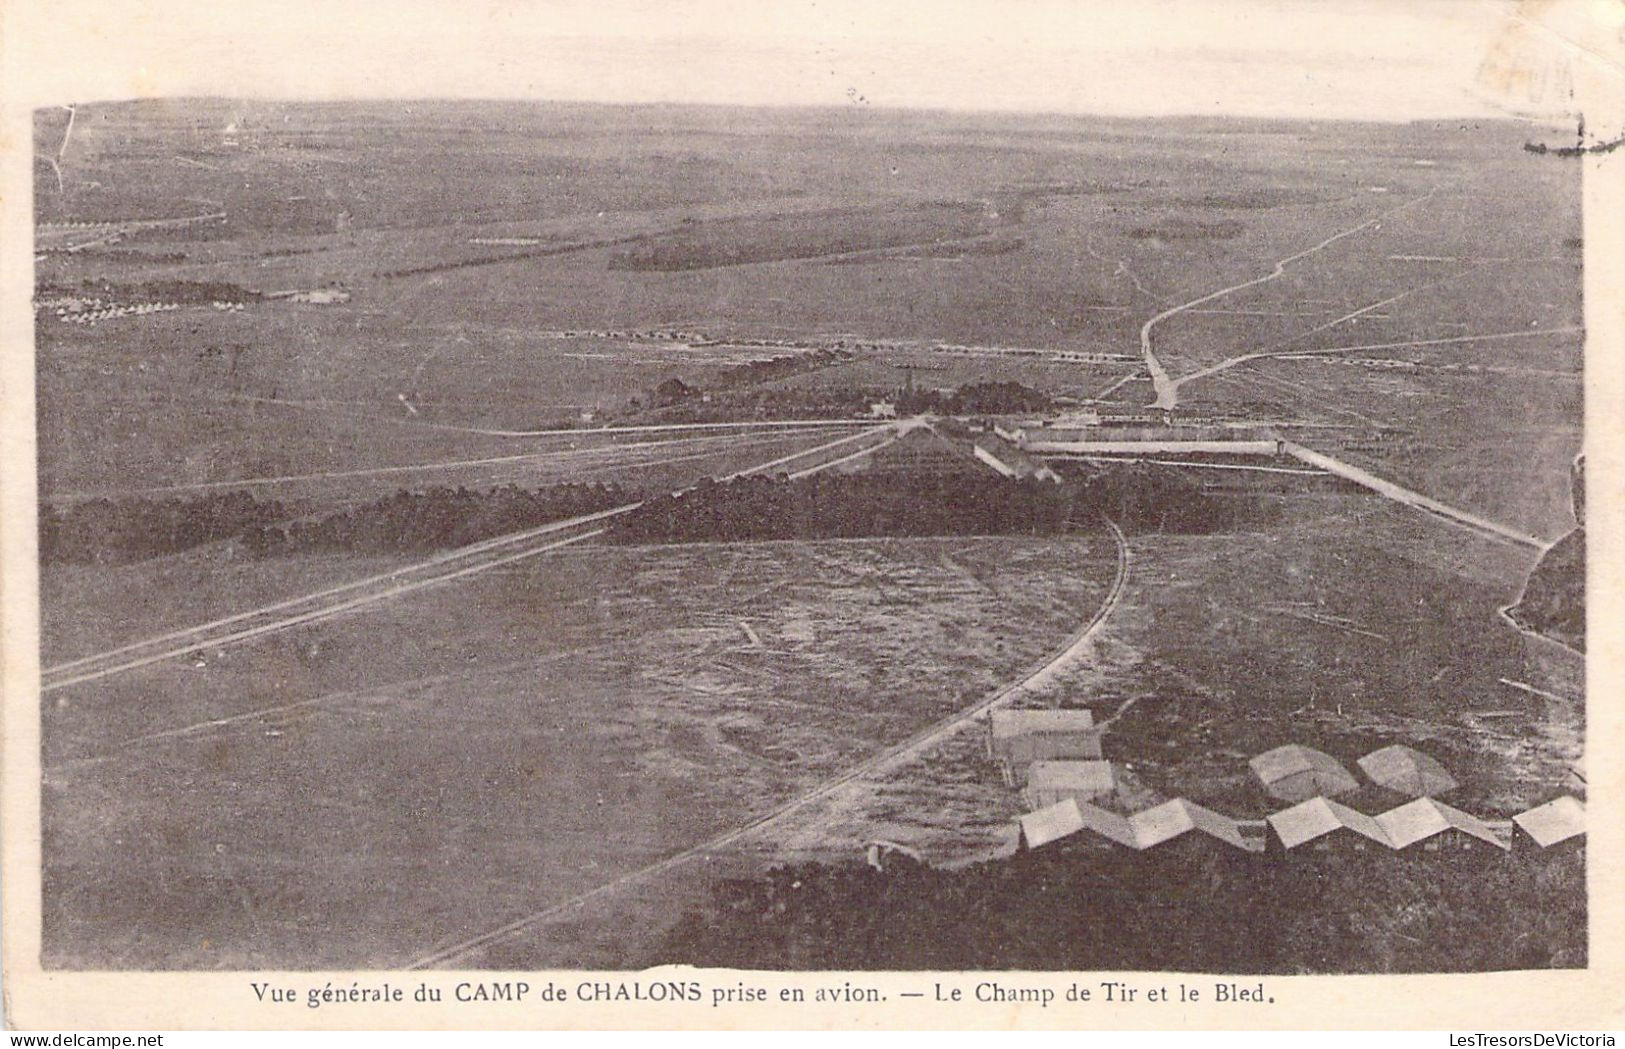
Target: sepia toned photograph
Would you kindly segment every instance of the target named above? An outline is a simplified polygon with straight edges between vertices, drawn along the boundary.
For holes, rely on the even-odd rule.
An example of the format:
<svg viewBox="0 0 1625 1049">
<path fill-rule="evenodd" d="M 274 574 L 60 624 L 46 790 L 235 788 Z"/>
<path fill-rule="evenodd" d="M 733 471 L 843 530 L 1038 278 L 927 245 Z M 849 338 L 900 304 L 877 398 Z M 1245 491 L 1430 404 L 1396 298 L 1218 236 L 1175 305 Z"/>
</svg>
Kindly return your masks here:
<svg viewBox="0 0 1625 1049">
<path fill-rule="evenodd" d="M 602 52 L 565 33 L 534 60 L 602 71 L 715 64 L 715 82 L 682 94 L 676 72 L 580 95 L 513 83 L 463 92 L 436 74 L 388 92 L 170 91 L 56 99 L 31 106 L 33 356 L 39 630 L 39 964 L 48 972 L 649 969 L 1196 973 L 1235 977 L 1572 970 L 1588 967 L 1584 160 L 1598 140 L 1577 111 L 1506 103 L 1494 41 L 1513 5 L 1273 3 L 1149 4 L 1120 38 L 1088 31 L 1104 5 L 1062 5 L 1053 43 L 980 51 L 927 28 L 849 37 L 685 34 L 670 11 Z M 493 34 L 488 59 L 502 70 L 532 38 Z M 1265 15 L 1298 40 L 1249 43 Z"/>
</svg>

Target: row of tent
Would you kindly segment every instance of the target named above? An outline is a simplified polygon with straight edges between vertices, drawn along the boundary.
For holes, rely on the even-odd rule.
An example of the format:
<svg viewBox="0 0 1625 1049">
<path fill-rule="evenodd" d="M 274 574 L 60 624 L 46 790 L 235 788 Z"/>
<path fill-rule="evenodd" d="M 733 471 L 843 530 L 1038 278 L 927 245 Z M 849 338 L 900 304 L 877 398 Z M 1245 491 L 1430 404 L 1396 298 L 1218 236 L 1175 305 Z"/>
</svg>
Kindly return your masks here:
<svg viewBox="0 0 1625 1049">
<path fill-rule="evenodd" d="M 1298 744 L 1287 744 L 1260 754 L 1250 760 L 1249 765 L 1263 789 L 1271 796 L 1283 801 L 1300 802 L 1316 797 L 1334 797 L 1360 789 L 1360 783 L 1339 761 L 1324 752 Z M 1378 749 L 1358 759 L 1357 766 L 1375 784 L 1413 798 L 1429 797 L 1455 790 L 1458 783 L 1437 760 L 1408 746 L 1396 744 Z"/>
<path fill-rule="evenodd" d="M 1289 851 L 1305 847 L 1325 849 L 1337 844 L 1361 850 L 1373 843 L 1393 850 L 1454 848 L 1469 849 L 1480 843 L 1506 852 L 1518 844 L 1539 849 L 1584 840 L 1584 803 L 1565 795 L 1506 820 L 1486 821 L 1429 797 L 1418 798 L 1373 817 L 1324 797 L 1311 798 L 1260 820 L 1243 820 L 1227 816 L 1184 798 L 1176 798 L 1126 817 L 1073 796 L 1019 817 L 1019 846 L 1030 850 L 1087 830 L 1129 849 L 1146 850 L 1188 833 L 1199 832 L 1246 852 Z"/>
<path fill-rule="evenodd" d="M 1087 709 L 1049 710 L 999 710 L 990 715 L 987 745 L 989 757 L 999 763 L 1007 786 L 1026 787 L 1027 800 L 1037 809 L 1068 796 L 1096 797 L 1116 790 L 1115 766 L 1103 759 L 1102 732 Z M 1263 791 L 1278 800 L 1295 803 L 1318 797 L 1335 797 L 1360 789 L 1360 781 L 1332 756 L 1301 744 L 1286 744 L 1252 758 L 1249 764 Z M 1373 784 L 1409 798 L 1433 797 L 1457 789 L 1458 783 L 1437 760 L 1410 747 L 1397 744 L 1378 749 L 1358 759 L 1358 767 Z"/>
<path fill-rule="evenodd" d="M 57 316 L 64 321 L 81 324 L 94 324 L 99 321 L 120 317 L 178 310 L 180 304 L 170 303 L 148 303 L 133 305 L 104 307 L 82 312 L 57 311 Z"/>
<path fill-rule="evenodd" d="M 1584 806 L 1574 797 L 1562 797 L 1505 820 L 1485 821 L 1434 798 L 1457 788 L 1457 782 L 1437 760 L 1410 747 L 1396 744 L 1375 750 L 1357 760 L 1358 768 L 1373 784 L 1411 799 L 1374 817 L 1332 799 L 1360 788 L 1360 781 L 1329 754 L 1298 744 L 1288 744 L 1255 756 L 1248 765 L 1268 795 L 1294 804 L 1263 819 L 1235 819 L 1181 797 L 1127 816 L 1096 806 L 1092 800 L 1117 791 L 1117 768 L 1102 757 L 1101 732 L 1088 709 L 994 710 L 988 720 L 987 755 L 1000 764 L 1007 786 L 1022 787 L 1031 811 L 1018 820 L 1020 845 L 1032 849 L 1086 830 L 1126 847 L 1143 850 L 1195 831 L 1249 852 L 1329 847 L 1343 841 L 1357 850 L 1373 843 L 1392 849 L 1488 846 L 1506 851 L 1516 842 L 1543 848 L 1584 839 Z"/>
</svg>

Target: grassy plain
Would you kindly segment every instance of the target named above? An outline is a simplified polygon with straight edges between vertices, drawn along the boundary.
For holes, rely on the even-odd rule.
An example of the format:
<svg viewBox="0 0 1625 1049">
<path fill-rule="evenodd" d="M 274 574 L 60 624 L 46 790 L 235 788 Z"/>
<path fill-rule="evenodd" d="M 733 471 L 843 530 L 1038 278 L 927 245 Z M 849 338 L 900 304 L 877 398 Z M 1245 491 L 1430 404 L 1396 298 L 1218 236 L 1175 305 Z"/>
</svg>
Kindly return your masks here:
<svg viewBox="0 0 1625 1049">
<path fill-rule="evenodd" d="M 41 473 L 48 490 L 76 491 L 140 477 L 148 483 L 368 465 L 412 453 L 456 458 L 506 443 L 405 426 L 422 420 L 527 428 L 592 409 L 616 410 L 674 375 L 702 388 L 725 349 L 667 352 L 612 339 L 561 339 L 550 332 L 678 327 L 718 336 L 871 339 L 1139 353 L 1139 327 L 1157 310 L 1269 272 L 1274 263 L 1346 230 L 1359 230 L 1289 265 L 1282 276 L 1169 319 L 1154 331 L 1158 351 L 1176 375 L 1242 352 L 1412 341 L 1578 325 L 1579 182 L 1570 165 L 1524 153 L 1519 124 L 1309 125 L 1247 121 L 986 117 L 912 113 L 453 104 L 286 105 L 192 100 L 103 106 L 81 115 L 62 163 L 63 190 L 42 163 L 36 195 L 40 220 L 128 219 L 225 210 L 226 222 L 139 233 L 123 242 L 44 256 L 42 281 L 228 280 L 265 292 L 339 284 L 354 298 L 334 307 L 262 301 L 237 314 L 198 309 L 75 327 L 44 316 L 40 330 Z M 1445 390 L 1431 373 L 1375 411 L 1347 403 L 1381 387 L 1366 370 L 1270 362 L 1190 384 L 1190 404 L 1261 405 L 1301 421 L 1411 426 L 1465 467 L 1425 478 L 1492 511 L 1472 474 L 1540 476 L 1578 445 L 1577 394 L 1530 406 L 1480 375 Z M 1070 397 L 1095 396 L 1134 368 L 998 359 L 945 361 L 929 385 L 1012 377 Z M 1531 336 L 1530 341 L 1461 344 L 1463 359 L 1574 369 L 1573 336 Z M 1562 522 L 1556 492 L 1536 483 L 1507 515 L 1547 535 Z M 699 269 L 624 269 L 628 253 L 664 258 L 688 244 L 707 246 Z M 871 352 L 885 373 L 922 355 L 902 347 Z M 60 145 L 60 118 L 42 114 L 36 136 L 42 151 Z M 1149 398 L 1148 383 L 1128 382 L 1111 395 L 1126 404 Z M 851 252 L 868 234 L 919 243 Z M 317 406 L 275 408 L 251 397 Z"/>
<path fill-rule="evenodd" d="M 1061 674 L 1048 693 L 1021 702 L 1086 707 L 1110 727 L 1104 741 L 1105 756 L 1119 765 L 1121 789 L 1105 803 L 1128 813 L 1181 795 L 1239 817 L 1260 818 L 1280 805 L 1257 788 L 1246 761 L 1257 753 L 1291 741 L 1322 748 L 1348 764 L 1378 747 L 1405 742 L 1441 759 L 1463 786 L 1446 800 L 1488 818 L 1505 818 L 1561 793 L 1582 792 L 1583 693 L 1575 681 L 1584 660 L 1508 630 L 1496 611 L 1515 598 L 1534 555 L 1452 530 L 1364 494 L 1295 495 L 1282 502 L 1283 517 L 1264 530 L 1196 536 L 1135 536 L 1127 591 L 1086 659 Z M 839 806 L 761 849 L 765 858 L 834 860 L 877 838 L 914 843 L 935 863 L 958 865 L 1012 848 L 1012 822 L 1026 807 L 985 754 L 980 727 L 972 727 L 908 767 L 869 780 Z M 1537 697 L 1507 680 L 1566 697 L 1562 702 Z M 1361 796 L 1379 811 L 1395 799 Z"/>
<path fill-rule="evenodd" d="M 45 708 L 46 963 L 77 967 L 334 967 L 395 965 L 563 899 L 735 826 L 977 698 L 1049 649 L 1095 610 L 1116 563 L 1112 542 L 1101 536 L 1049 540 L 989 539 L 911 540 L 572 550 L 331 621 L 49 694 Z"/>
<path fill-rule="evenodd" d="M 188 100 L 82 107 L 56 176 L 38 165 L 39 281 L 59 288 L 218 280 L 261 293 L 340 286 L 351 298 L 328 306 L 269 299 L 74 325 L 41 311 L 37 339 L 40 481 L 46 499 L 240 481 L 315 513 L 407 487 L 589 480 L 674 487 L 818 442 L 813 436 L 659 445 L 595 434 L 525 439 L 485 433 L 581 418 L 649 419 L 648 392 L 671 377 L 704 389 L 724 367 L 785 351 L 750 343 L 878 340 L 853 362 L 773 382 L 786 390 L 920 386 L 1014 379 L 1059 396 L 1138 406 L 1152 397 L 1137 360 L 1142 326 L 1158 312 L 1285 267 L 1279 276 L 1170 317 L 1152 332 L 1157 353 L 1176 376 L 1257 351 L 1313 355 L 1240 363 L 1182 388 L 1187 411 L 1241 410 L 1434 497 L 1553 540 L 1570 526 L 1567 465 L 1580 440 L 1579 178 L 1572 163 L 1522 152 L 1526 128 L 1512 123 L 1375 125 L 454 103 L 303 105 Z M 57 966 L 393 965 L 587 889 L 729 828 L 1003 682 L 1093 610 L 1111 570 L 1109 543 L 983 539 L 572 551 L 313 626 L 46 695 L 46 961 Z M 1125 804 L 1179 793 L 1241 815 L 1264 804 L 1247 782 L 1246 756 L 1294 738 L 1349 760 L 1382 743 L 1409 741 L 1443 758 L 1461 780 L 1463 807 L 1498 816 L 1578 785 L 1583 673 L 1568 654 L 1518 636 L 1496 618 L 1535 559 L 1360 495 L 1294 496 L 1268 530 L 1134 540 L 1131 588 L 1086 665 L 1061 682 L 1062 699 L 1116 715 L 1106 746 L 1125 771 Z M 116 569 L 48 569 L 41 589 L 48 662 L 390 567 L 390 562 L 341 556 L 253 561 L 225 543 Z M 956 862 L 999 848 L 1015 806 L 970 733 L 718 864 L 850 855 L 868 837 L 894 837 Z M 703 865 L 492 950 L 495 964 L 625 963 L 625 915 L 670 923 L 716 869 Z M 101 243 L 51 223 L 177 217 L 221 210 L 226 218 Z M 1038 356 L 934 353 L 935 344 L 1126 354 L 1126 363 L 1061 363 Z M 43 157 L 62 147 L 60 116 L 41 114 L 35 139 Z M 643 329 L 684 329 L 733 346 L 639 338 Z"/>
</svg>

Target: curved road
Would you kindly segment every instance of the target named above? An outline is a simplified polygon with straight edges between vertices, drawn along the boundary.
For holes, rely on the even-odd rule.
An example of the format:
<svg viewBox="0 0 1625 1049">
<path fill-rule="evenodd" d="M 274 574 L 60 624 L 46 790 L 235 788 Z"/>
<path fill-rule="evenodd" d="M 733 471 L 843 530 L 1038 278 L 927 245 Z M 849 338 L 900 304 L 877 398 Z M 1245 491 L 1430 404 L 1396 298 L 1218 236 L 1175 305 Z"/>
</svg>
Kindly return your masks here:
<svg viewBox="0 0 1625 1049">
<path fill-rule="evenodd" d="M 905 739 L 788 800 L 750 822 L 576 896 L 510 922 L 489 932 L 440 948 L 406 966 L 410 969 L 441 968 L 550 920 L 577 907 L 662 874 L 695 859 L 731 845 L 767 829 L 866 776 L 888 771 L 915 759 L 958 732 L 988 711 L 1007 704 L 1023 693 L 1047 687 L 1057 675 L 1085 651 L 1100 627 L 1120 601 L 1128 579 L 1129 553 L 1125 537 L 1116 524 L 1108 519 L 1118 556 L 1117 571 L 1104 599 L 1092 616 L 1056 650 L 1012 684 L 1003 686 L 976 702 L 928 726 Z"/>
<path fill-rule="evenodd" d="M 1314 245 L 1277 261 L 1270 272 L 1220 289 L 1164 310 L 1148 320 L 1140 330 L 1141 351 L 1157 397 L 1150 407 L 1164 409 L 1177 407 L 1179 385 L 1186 379 L 1172 377 L 1154 354 L 1151 336 L 1156 325 L 1192 308 L 1247 288 L 1270 282 L 1284 275 L 1287 266 L 1324 249 L 1340 240 L 1375 226 L 1385 218 L 1431 198 L 1434 190 L 1373 217 L 1357 225 L 1333 234 Z"/>
</svg>

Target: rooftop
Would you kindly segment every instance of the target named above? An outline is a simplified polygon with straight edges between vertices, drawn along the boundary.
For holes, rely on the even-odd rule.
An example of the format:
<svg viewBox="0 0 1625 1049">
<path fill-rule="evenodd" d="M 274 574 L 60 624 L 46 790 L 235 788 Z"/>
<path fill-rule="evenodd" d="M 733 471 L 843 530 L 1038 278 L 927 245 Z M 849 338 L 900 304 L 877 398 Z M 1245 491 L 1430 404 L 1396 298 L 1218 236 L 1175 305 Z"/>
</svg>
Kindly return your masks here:
<svg viewBox="0 0 1625 1049">
<path fill-rule="evenodd" d="M 1381 786 L 1414 797 L 1423 797 L 1445 793 L 1455 789 L 1459 785 L 1440 763 L 1428 755 L 1404 745 L 1396 744 L 1372 752 L 1359 759 L 1357 764 L 1369 779 Z"/>
<path fill-rule="evenodd" d="M 1071 789 L 1095 791 L 1109 791 L 1115 788 L 1115 771 L 1111 762 L 1092 760 L 1053 760 L 1035 762 L 1029 770 L 1028 785 L 1035 789 Z"/>
<path fill-rule="evenodd" d="M 1571 796 L 1563 796 L 1513 817 L 1513 822 L 1543 848 L 1585 834 L 1585 811 L 1583 803 Z"/>
<path fill-rule="evenodd" d="M 1291 849 L 1339 830 L 1348 830 L 1384 845 L 1390 844 L 1386 833 L 1377 820 L 1328 798 L 1315 797 L 1269 816 L 1267 820 L 1285 847 Z"/>
<path fill-rule="evenodd" d="M 1486 822 L 1434 799 L 1423 796 L 1380 815 L 1376 819 L 1394 849 L 1402 849 L 1452 829 L 1457 830 L 1504 850 L 1509 845 Z"/>
<path fill-rule="evenodd" d="M 992 711 L 989 722 L 991 735 L 996 740 L 1006 739 L 1028 734 L 1065 732 L 1093 728 L 1092 712 L 1087 709 L 1061 710 L 1015 710 L 1005 709 Z"/>
<path fill-rule="evenodd" d="M 1021 816 L 1018 821 L 1022 838 L 1028 848 L 1036 848 L 1071 835 L 1084 828 L 1086 824 L 1077 802 L 1070 798 L 1058 803 Z"/>
<path fill-rule="evenodd" d="M 1248 762 L 1262 785 L 1273 796 L 1292 801 L 1308 800 L 1312 796 L 1341 794 L 1358 788 L 1358 781 L 1334 758 L 1318 750 L 1298 744 L 1286 744 L 1256 756 Z"/>
</svg>

